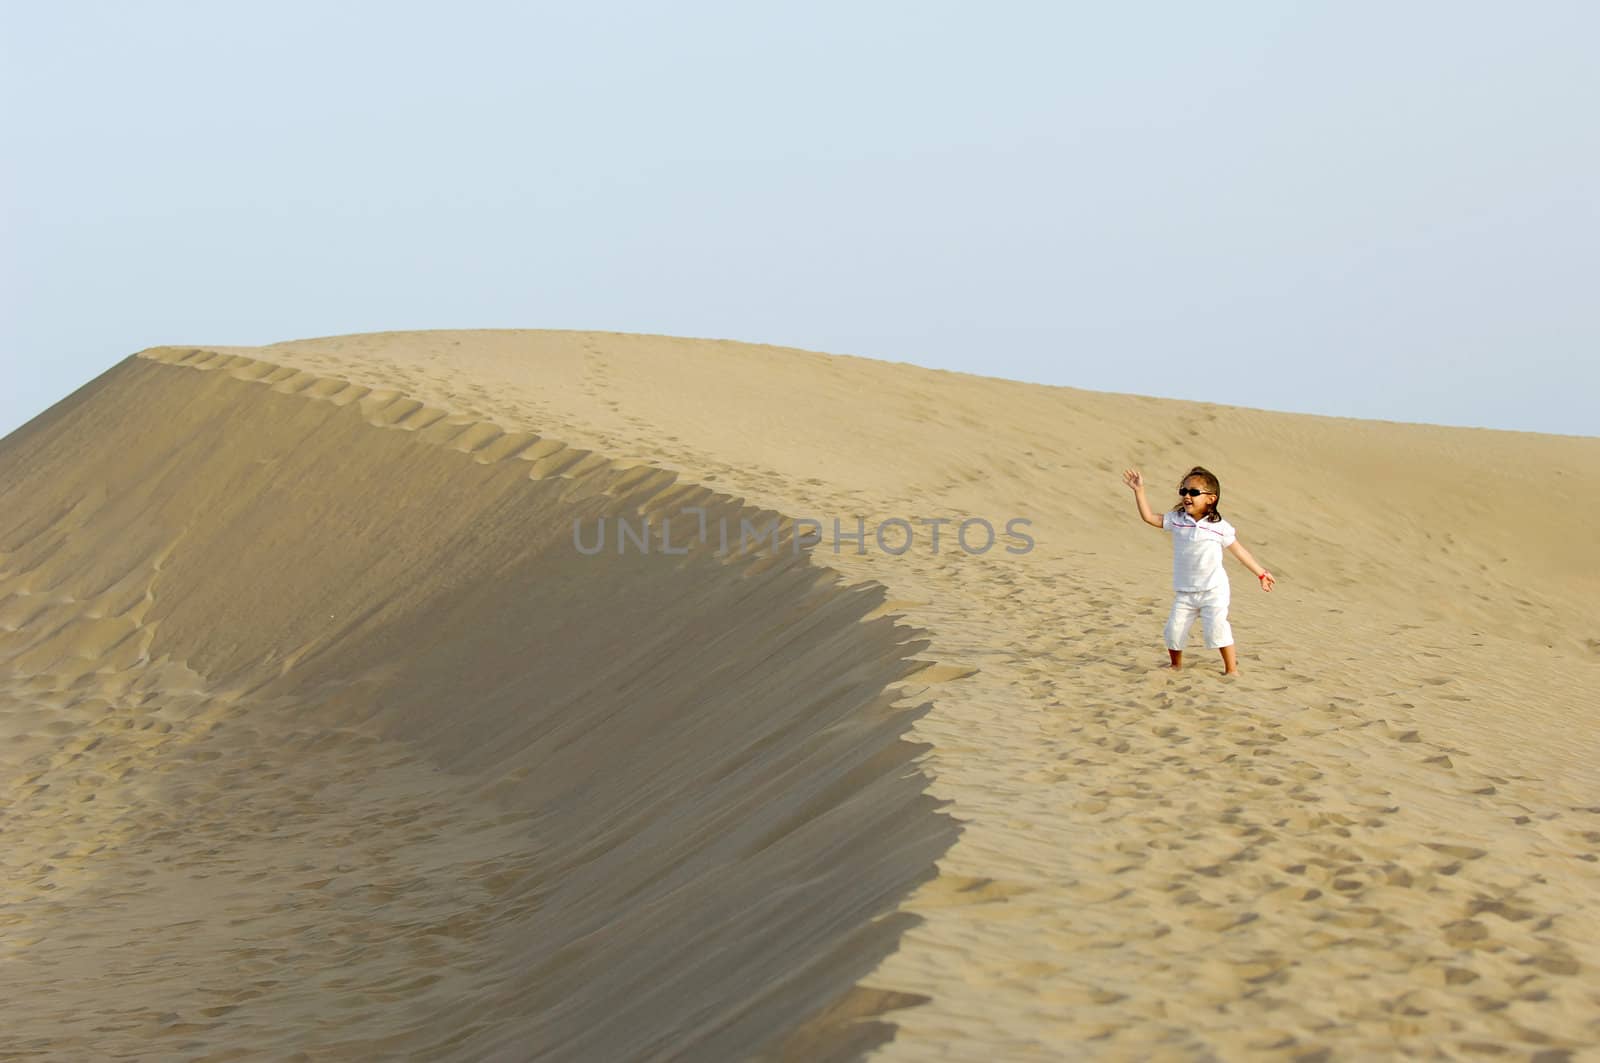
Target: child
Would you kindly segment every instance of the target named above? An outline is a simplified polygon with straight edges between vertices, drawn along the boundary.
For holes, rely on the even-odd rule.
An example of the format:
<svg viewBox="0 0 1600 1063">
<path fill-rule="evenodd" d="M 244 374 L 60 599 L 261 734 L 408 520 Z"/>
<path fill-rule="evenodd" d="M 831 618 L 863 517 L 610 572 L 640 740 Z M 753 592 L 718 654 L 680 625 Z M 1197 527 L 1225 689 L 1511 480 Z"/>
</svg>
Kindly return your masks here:
<svg viewBox="0 0 1600 1063">
<path fill-rule="evenodd" d="M 1172 670 L 1181 668 L 1182 650 L 1197 613 L 1201 618 L 1205 647 L 1220 650 L 1226 676 L 1238 674 L 1231 629 L 1227 618 L 1231 587 L 1221 559 L 1224 547 L 1257 576 L 1264 591 L 1270 591 L 1276 581 L 1237 540 L 1235 529 L 1219 513 L 1220 485 L 1215 475 L 1201 467 L 1194 467 L 1179 485 L 1179 504 L 1159 517 L 1152 513 L 1143 490 L 1143 479 L 1139 470 L 1129 469 L 1124 472 L 1124 483 L 1133 490 L 1140 516 L 1148 524 L 1173 533 L 1175 600 L 1164 633 Z"/>
</svg>

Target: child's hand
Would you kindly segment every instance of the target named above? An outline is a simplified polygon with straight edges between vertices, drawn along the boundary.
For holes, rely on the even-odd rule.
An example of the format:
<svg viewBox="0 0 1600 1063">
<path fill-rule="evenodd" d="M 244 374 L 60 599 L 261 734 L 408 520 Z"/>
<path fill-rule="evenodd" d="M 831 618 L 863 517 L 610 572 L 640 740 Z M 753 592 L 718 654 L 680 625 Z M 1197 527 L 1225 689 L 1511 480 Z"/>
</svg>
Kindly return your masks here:
<svg viewBox="0 0 1600 1063">
<path fill-rule="evenodd" d="M 1126 469 L 1123 475 L 1125 485 L 1131 489 L 1137 491 L 1143 488 L 1144 485 L 1142 475 L 1137 469 Z"/>
<path fill-rule="evenodd" d="M 1264 591 L 1270 592 L 1275 583 L 1275 579 L 1269 571 L 1263 571 L 1258 578 Z"/>
</svg>

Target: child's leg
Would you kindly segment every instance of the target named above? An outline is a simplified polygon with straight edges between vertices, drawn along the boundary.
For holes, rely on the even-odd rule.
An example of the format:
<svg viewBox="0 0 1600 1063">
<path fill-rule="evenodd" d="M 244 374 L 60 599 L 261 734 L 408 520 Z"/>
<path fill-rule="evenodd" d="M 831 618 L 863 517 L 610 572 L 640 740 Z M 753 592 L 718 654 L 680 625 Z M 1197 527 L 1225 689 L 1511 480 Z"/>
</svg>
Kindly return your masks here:
<svg viewBox="0 0 1600 1063">
<path fill-rule="evenodd" d="M 1165 644 L 1168 650 L 1172 668 L 1181 668 L 1182 650 L 1194 622 L 1200 612 L 1198 596 L 1187 592 L 1176 592 L 1172 608 L 1164 632 Z"/>
<path fill-rule="evenodd" d="M 1224 666 L 1224 674 L 1237 674 L 1237 667 L 1233 636 L 1228 618 L 1230 599 L 1229 588 L 1225 585 L 1207 593 L 1200 609 L 1204 639 L 1207 647 L 1220 650 Z"/>
</svg>

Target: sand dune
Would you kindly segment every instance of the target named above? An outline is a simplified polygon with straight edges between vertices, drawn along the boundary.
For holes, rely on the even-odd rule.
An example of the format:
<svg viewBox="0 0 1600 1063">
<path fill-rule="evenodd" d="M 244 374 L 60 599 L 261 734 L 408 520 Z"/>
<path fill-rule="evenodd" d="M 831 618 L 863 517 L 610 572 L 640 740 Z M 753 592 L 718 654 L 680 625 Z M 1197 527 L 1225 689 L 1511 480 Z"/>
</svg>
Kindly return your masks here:
<svg viewBox="0 0 1600 1063">
<path fill-rule="evenodd" d="M 1312 417 L 1045 387 L 749 344 L 601 333 L 480 331 L 376 334 L 245 348 L 156 348 L 125 360 L 0 443 L 0 1002 L 0 1058 L 874 1059 L 1569 1058 L 1600 1050 L 1600 696 L 1600 534 L 1580 510 L 1600 485 L 1600 440 Z M 1197 644 L 1183 673 L 1162 668 L 1170 547 L 1136 518 L 1119 470 L 1141 465 L 1156 499 L 1195 461 L 1221 474 L 1224 511 L 1281 583 L 1267 596 L 1235 567 L 1233 620 L 1244 674 L 1225 681 Z M 778 549 L 616 550 L 618 529 L 691 520 L 779 528 Z M 836 547 L 831 527 L 949 518 L 943 550 Z M 1032 551 L 965 553 L 948 538 L 962 519 L 1027 519 Z M 573 524 L 613 535 L 591 556 L 573 541 Z M 795 519 L 815 518 L 823 541 L 795 543 Z"/>
</svg>

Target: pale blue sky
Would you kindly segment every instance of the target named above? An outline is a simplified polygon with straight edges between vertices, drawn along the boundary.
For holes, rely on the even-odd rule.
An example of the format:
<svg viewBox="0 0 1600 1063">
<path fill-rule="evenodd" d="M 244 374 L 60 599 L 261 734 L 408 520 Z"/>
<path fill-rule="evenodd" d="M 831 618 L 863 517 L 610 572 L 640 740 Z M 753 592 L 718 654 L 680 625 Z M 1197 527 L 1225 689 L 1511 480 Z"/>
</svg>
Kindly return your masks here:
<svg viewBox="0 0 1600 1063">
<path fill-rule="evenodd" d="M 1348 416 L 1600 435 L 1600 122 L 1600 6 L 1590 2 L 910 3 L 97 3 L 0 0 L 0 270 L 0 434 L 9 431 L 135 349 L 166 343 L 256 344 L 316 335 L 421 328 L 578 328 L 725 338 L 810 348 L 1054 384 Z"/>
</svg>

